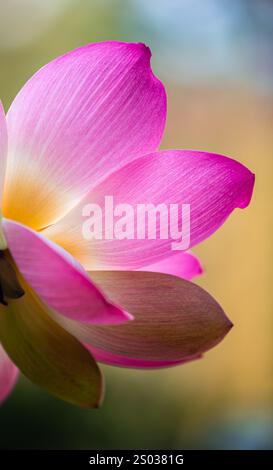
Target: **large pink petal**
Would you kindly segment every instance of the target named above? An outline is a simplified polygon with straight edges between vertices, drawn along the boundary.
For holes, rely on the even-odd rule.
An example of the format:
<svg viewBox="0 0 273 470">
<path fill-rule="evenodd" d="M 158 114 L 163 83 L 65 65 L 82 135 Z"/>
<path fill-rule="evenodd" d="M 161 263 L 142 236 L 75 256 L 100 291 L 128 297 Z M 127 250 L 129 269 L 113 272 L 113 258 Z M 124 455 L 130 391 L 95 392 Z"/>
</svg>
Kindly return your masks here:
<svg viewBox="0 0 273 470">
<path fill-rule="evenodd" d="M 5 400 L 6 397 L 10 394 L 16 383 L 18 375 L 18 370 L 16 366 L 12 363 L 0 343 L 0 403 Z"/>
<path fill-rule="evenodd" d="M 81 266 L 67 253 L 38 233 L 16 222 L 4 219 L 3 226 L 10 251 L 21 273 L 33 289 L 49 307 L 70 318 L 89 323 L 103 324 L 108 323 L 114 324 L 124 322 L 132 317 L 107 301 L 99 289 L 95 286 Z"/>
<path fill-rule="evenodd" d="M 166 99 L 164 87 L 153 74 L 150 67 L 151 50 L 142 44 L 132 44 L 112 41 L 88 45 L 72 51 L 54 60 L 41 69 L 30 79 L 19 93 L 12 104 L 7 117 L 10 143 L 4 206 L 4 215 L 8 218 L 19 221 L 36 229 L 46 226 L 56 220 L 71 208 L 96 183 L 112 171 L 136 156 L 157 149 L 162 136 L 166 115 Z"/>
<path fill-rule="evenodd" d="M 83 238 L 83 223 L 89 219 L 88 207 L 90 203 L 99 205 L 103 210 L 105 203 L 105 196 L 113 196 L 114 206 L 123 203 L 133 205 L 136 214 L 136 204 L 165 204 L 169 210 L 169 204 L 179 204 L 179 228 L 185 220 L 182 216 L 181 204 L 190 204 L 190 237 L 188 249 L 204 240 L 220 227 L 232 211 L 236 208 L 244 208 L 250 203 L 254 182 L 254 176 L 245 166 L 225 156 L 203 152 L 187 150 L 167 150 L 141 157 L 130 163 L 114 173 L 92 191 L 66 216 L 56 224 L 46 229 L 44 233 L 50 238 L 64 247 L 76 257 L 87 269 L 135 269 L 152 264 L 178 252 L 172 249 L 173 238 L 160 239 L 159 224 L 157 226 L 156 239 L 137 239 L 137 224 L 132 224 L 132 232 L 135 239 L 119 239 L 105 240 L 105 232 L 102 231 L 103 240 L 89 239 Z"/>
<path fill-rule="evenodd" d="M 185 362 L 198 357 L 221 341 L 230 329 L 232 325 L 217 302 L 205 291 L 193 283 L 171 275 L 134 271 L 129 272 L 121 271 L 95 271 L 90 273 L 91 279 L 106 292 L 112 300 L 134 315 L 134 320 L 123 325 L 107 326 L 88 325 L 73 321 L 64 317 L 52 314 L 61 325 L 85 344 L 89 346 L 92 353 L 97 360 L 110 364 L 128 367 L 165 367 Z"/>
<path fill-rule="evenodd" d="M 1 216 L 2 195 L 3 191 L 3 187 L 5 175 L 6 166 L 7 146 L 8 141 L 7 136 L 7 128 L 5 114 L 1 101 L 0 102 L 0 214 Z"/>
<path fill-rule="evenodd" d="M 201 264 L 197 256 L 191 252 L 182 252 L 175 256 L 171 256 L 162 260 L 139 269 L 141 271 L 156 272 L 175 275 L 184 279 L 190 280 L 197 276 L 201 275 L 203 273 L 203 269 Z"/>
</svg>

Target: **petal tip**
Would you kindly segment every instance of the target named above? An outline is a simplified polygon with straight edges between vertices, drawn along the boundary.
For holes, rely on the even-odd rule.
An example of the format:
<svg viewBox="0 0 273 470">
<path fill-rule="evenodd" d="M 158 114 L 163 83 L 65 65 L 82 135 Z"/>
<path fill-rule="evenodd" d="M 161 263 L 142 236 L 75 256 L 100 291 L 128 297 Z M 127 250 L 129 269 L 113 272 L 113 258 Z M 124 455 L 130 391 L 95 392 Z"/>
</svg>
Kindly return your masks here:
<svg viewBox="0 0 273 470">
<path fill-rule="evenodd" d="M 200 276 L 204 274 L 205 270 L 200 260 L 195 254 L 191 252 L 192 253 L 188 253 L 192 256 L 190 257 L 195 260 L 194 269 L 194 270 L 191 274 L 191 276 L 186 279 L 190 280 L 193 279 L 196 277 Z"/>
<path fill-rule="evenodd" d="M 205 271 L 202 265 L 200 260 L 196 257 L 197 263 L 196 273 L 195 276 L 199 276 L 203 274 Z"/>
<path fill-rule="evenodd" d="M 96 409 L 98 409 L 97 410 L 101 408 L 104 401 L 105 395 L 105 382 L 103 372 L 102 374 L 101 369 L 99 369 L 100 371 L 100 375 L 101 383 L 100 392 L 97 399 L 96 403 L 91 403 L 91 407 L 90 405 L 89 408 Z"/>
<path fill-rule="evenodd" d="M 203 267 L 200 265 L 198 268 L 198 270 L 196 274 L 196 276 L 200 276 L 204 274 L 205 271 Z"/>
<path fill-rule="evenodd" d="M 137 42 L 133 43 L 127 43 L 131 52 L 135 57 L 138 61 L 139 61 L 145 66 L 149 68 L 151 68 L 151 61 L 152 53 L 150 48 L 145 44 L 141 42 Z"/>
<path fill-rule="evenodd" d="M 223 310 L 223 318 L 222 333 L 221 337 L 219 341 L 220 342 L 231 330 L 234 326 L 233 322 L 231 321 L 225 313 Z"/>
<path fill-rule="evenodd" d="M 226 316 L 227 322 L 227 332 L 231 330 L 234 326 L 233 322 L 227 317 Z"/>
</svg>

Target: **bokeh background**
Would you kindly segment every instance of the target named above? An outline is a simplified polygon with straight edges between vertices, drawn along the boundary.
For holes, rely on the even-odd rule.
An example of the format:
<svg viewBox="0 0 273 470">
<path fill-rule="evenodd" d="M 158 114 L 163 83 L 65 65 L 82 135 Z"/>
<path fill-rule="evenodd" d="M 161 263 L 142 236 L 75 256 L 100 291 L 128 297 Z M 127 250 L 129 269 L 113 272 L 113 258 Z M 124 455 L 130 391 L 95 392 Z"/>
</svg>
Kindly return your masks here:
<svg viewBox="0 0 273 470">
<path fill-rule="evenodd" d="M 104 407 L 95 411 L 80 410 L 51 397 L 22 378 L 13 394 L 0 410 L 0 448 L 58 449 L 149 448 L 250 449 L 273 448 L 273 355 L 272 262 L 273 78 L 273 1 L 266 0 L 0 0 L 0 95 L 6 109 L 24 82 L 41 66 L 58 55 L 86 43 L 111 39 L 146 42 L 153 51 L 152 63 L 154 71 L 165 83 L 168 93 L 168 121 L 162 148 L 191 148 L 209 150 L 230 155 L 245 164 L 256 173 L 256 185 L 252 205 L 245 211 L 237 210 L 219 231 L 195 250 L 202 259 L 206 272 L 197 282 L 211 292 L 224 308 L 235 326 L 223 342 L 199 361 L 175 368 L 151 372 L 104 367 L 107 383 L 107 389 Z"/>
</svg>

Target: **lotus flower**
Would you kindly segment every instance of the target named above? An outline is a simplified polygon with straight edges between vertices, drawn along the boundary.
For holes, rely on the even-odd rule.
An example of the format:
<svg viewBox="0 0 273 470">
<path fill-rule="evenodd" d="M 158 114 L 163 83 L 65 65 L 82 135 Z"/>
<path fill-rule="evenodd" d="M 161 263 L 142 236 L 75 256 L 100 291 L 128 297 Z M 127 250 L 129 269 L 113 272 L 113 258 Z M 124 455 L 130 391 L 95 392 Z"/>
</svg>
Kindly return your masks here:
<svg viewBox="0 0 273 470">
<path fill-rule="evenodd" d="M 103 395 L 102 375 L 96 361 L 117 366 L 149 369 L 176 365 L 201 357 L 203 353 L 220 342 L 232 325 L 217 302 L 206 291 L 189 281 L 202 270 L 198 259 L 190 252 L 177 252 L 170 249 L 171 240 L 161 239 L 86 240 L 82 237 L 83 207 L 91 201 L 101 205 L 105 195 L 112 194 L 117 202 L 133 204 L 146 201 L 154 203 L 184 202 L 191 205 L 191 231 L 190 248 L 201 242 L 218 229 L 235 208 L 245 208 L 250 202 L 254 181 L 254 175 L 241 164 L 224 156 L 200 151 L 182 150 L 158 150 L 166 120 L 166 97 L 164 86 L 153 74 L 150 67 L 150 49 L 144 45 L 115 42 L 103 42 L 82 47 L 54 60 L 42 68 L 26 83 L 13 102 L 6 117 L 2 108 L 0 114 L 0 196 L 1 200 L 0 247 L 0 400 L 4 400 L 14 386 L 19 369 L 33 382 L 63 400 L 85 407 L 98 407 Z"/>
</svg>

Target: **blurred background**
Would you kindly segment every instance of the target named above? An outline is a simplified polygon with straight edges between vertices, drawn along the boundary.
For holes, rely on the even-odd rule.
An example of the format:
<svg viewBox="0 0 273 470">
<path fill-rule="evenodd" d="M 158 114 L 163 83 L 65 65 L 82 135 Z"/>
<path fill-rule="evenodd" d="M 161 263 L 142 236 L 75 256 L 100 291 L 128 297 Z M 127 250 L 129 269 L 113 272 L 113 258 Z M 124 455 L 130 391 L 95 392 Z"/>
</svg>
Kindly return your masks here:
<svg viewBox="0 0 273 470">
<path fill-rule="evenodd" d="M 272 224 L 273 115 L 273 0 L 51 0 L 0 0 L 0 96 L 7 110 L 13 98 L 23 84 L 38 68 L 57 56 L 85 43 L 112 39 L 147 43 L 153 51 L 152 65 L 154 71 L 165 83 L 168 94 L 168 122 L 162 148 L 190 148 L 208 150 L 232 156 L 246 165 L 256 174 L 256 185 L 252 205 L 245 211 L 237 210 L 219 231 L 195 250 L 202 260 L 206 273 L 196 281 L 208 290 L 222 305 L 235 326 L 223 342 L 199 361 L 175 368 L 159 371 L 139 371 L 104 367 L 107 384 L 105 403 L 101 409 L 93 411 L 80 410 L 51 397 L 22 378 L 15 391 L 0 410 L 0 448 L 57 449 L 151 448 L 248 449 L 273 448 L 273 387 Z"/>
</svg>

